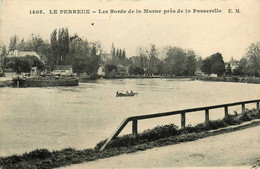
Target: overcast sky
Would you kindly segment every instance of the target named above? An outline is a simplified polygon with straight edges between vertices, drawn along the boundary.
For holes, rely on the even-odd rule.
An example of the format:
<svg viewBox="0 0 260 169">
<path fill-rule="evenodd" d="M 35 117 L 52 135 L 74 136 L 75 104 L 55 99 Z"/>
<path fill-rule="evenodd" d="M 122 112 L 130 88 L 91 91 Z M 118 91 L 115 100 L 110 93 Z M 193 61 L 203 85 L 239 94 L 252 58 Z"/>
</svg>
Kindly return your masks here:
<svg viewBox="0 0 260 169">
<path fill-rule="evenodd" d="M 86 38 L 90 41 L 100 41 L 105 50 L 109 52 L 112 42 L 118 48 L 125 48 L 128 57 L 135 55 L 138 47 L 143 46 L 147 46 L 152 43 L 159 47 L 168 45 L 180 47 L 186 49 L 192 49 L 204 58 L 214 53 L 218 52 L 222 53 L 225 61 L 228 61 L 232 55 L 236 59 L 240 59 L 245 53 L 245 49 L 252 43 L 260 41 L 260 0 L 250 0 L 222 1 L 218 0 L 212 1 L 187 1 L 152 1 L 104 2 L 98 2 L 82 0 L 67 1 L 55 0 L 57 1 L 43 0 L 34 1 L 22 0 L 2 0 L 1 4 L 0 43 L 8 45 L 10 37 L 15 34 L 22 38 L 28 39 L 33 34 L 40 34 L 44 40 L 49 40 L 51 32 L 57 28 L 68 27 L 70 34 L 76 33 L 81 37 Z M 198 14 L 194 13 L 186 14 L 137 14 L 84 14 L 50 15 L 48 10 L 81 9 L 100 10 L 121 9 L 134 9 L 139 9 L 143 12 L 143 9 L 157 9 L 166 10 L 171 8 L 175 10 L 179 9 L 219 9 L 223 12 L 212 14 Z M 46 13 L 43 15 L 30 15 L 29 11 L 34 9 L 41 9 Z M 228 9 L 240 9 L 241 14 L 228 14 Z"/>
</svg>

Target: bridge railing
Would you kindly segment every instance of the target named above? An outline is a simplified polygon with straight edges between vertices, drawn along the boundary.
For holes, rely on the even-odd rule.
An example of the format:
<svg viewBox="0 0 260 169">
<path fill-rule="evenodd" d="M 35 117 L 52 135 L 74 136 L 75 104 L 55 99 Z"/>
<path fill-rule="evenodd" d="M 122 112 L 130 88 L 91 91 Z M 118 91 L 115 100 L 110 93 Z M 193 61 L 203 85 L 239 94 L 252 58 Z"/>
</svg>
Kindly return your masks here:
<svg viewBox="0 0 260 169">
<path fill-rule="evenodd" d="M 102 151 L 107 145 L 110 141 L 119 135 L 120 133 L 128 123 L 132 121 L 132 133 L 133 135 L 137 135 L 138 133 L 138 120 L 148 119 L 152 118 L 165 117 L 163 116 L 181 115 L 181 128 L 185 128 L 186 117 L 186 113 L 194 112 L 199 111 L 205 111 L 205 122 L 206 124 L 209 123 L 209 110 L 214 109 L 220 108 L 224 108 L 225 116 L 228 116 L 228 107 L 233 106 L 241 105 L 241 110 L 242 114 L 245 113 L 245 104 L 254 103 L 256 103 L 256 108 L 258 112 L 259 113 L 260 113 L 259 104 L 260 100 L 249 100 L 251 101 L 246 101 L 231 103 L 218 105 L 202 107 L 186 109 L 182 110 L 173 111 L 161 113 L 152 114 L 135 116 L 129 117 L 123 120 L 119 126 L 111 136 L 107 139 L 105 143 L 101 148 L 100 150 Z"/>
</svg>

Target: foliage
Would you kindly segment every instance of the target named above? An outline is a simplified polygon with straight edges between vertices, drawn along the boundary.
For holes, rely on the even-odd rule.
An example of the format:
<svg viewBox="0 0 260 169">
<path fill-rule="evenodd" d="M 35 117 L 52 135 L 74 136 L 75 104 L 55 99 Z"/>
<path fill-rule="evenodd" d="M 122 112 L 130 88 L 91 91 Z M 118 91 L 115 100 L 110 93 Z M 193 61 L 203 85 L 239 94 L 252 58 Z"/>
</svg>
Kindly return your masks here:
<svg viewBox="0 0 260 169">
<path fill-rule="evenodd" d="M 53 61 L 52 66 L 56 65 L 65 64 L 66 62 L 66 55 L 68 54 L 70 41 L 68 28 L 61 28 L 57 33 L 57 29 L 54 30 L 51 34 L 51 42 L 50 46 L 51 46 L 52 59 Z"/>
<path fill-rule="evenodd" d="M 245 57 L 247 60 L 247 68 L 248 72 L 247 73 L 252 76 L 259 76 L 260 70 L 260 42 L 259 42 L 255 44 L 253 43 L 248 47 Z"/>
<path fill-rule="evenodd" d="M 183 49 L 175 47 L 169 47 L 169 48 L 166 54 L 165 63 L 165 73 L 172 75 L 176 75 L 178 76 L 185 75 L 187 59 L 185 51 Z"/>
<path fill-rule="evenodd" d="M 15 35 L 11 37 L 10 40 L 9 47 L 9 51 L 12 51 L 17 49 L 18 38 L 17 35 Z"/>
<path fill-rule="evenodd" d="M 218 76 L 222 76 L 224 74 L 225 70 L 225 66 L 224 61 L 222 55 L 223 54 L 217 53 L 216 53 L 212 55 L 203 60 L 201 68 L 202 71 L 207 74 L 217 74 Z"/>
<path fill-rule="evenodd" d="M 226 69 L 226 75 L 231 75 L 232 72 L 231 67 L 229 62 Z"/>
<path fill-rule="evenodd" d="M 0 71 L 1 69 L 0 73 L 2 73 L 3 72 L 4 74 L 6 66 L 7 58 L 6 59 L 7 53 L 6 46 L 3 46 L 1 55 L 0 56 Z"/>
<path fill-rule="evenodd" d="M 144 73 L 144 72 L 143 68 L 133 65 L 135 64 L 130 64 L 128 67 L 128 71 L 130 75 L 134 75 L 132 74 L 137 75 L 143 75 Z"/>
<path fill-rule="evenodd" d="M 24 57 L 17 57 L 7 58 L 7 67 L 13 69 L 13 71 L 18 72 L 16 73 L 26 72 L 30 72 L 30 71 L 32 67 L 36 67 L 41 70 L 45 69 L 44 68 L 44 65 L 38 58 L 34 56 L 27 55 Z"/>
</svg>

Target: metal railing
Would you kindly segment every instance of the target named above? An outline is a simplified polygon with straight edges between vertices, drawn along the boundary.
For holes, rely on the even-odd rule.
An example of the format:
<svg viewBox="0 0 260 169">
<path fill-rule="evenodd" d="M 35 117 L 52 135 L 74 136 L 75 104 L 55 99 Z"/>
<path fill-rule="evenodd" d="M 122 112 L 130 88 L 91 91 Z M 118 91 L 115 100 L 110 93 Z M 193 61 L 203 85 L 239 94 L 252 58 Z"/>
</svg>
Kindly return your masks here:
<svg viewBox="0 0 260 169">
<path fill-rule="evenodd" d="M 225 116 L 228 116 L 228 107 L 233 106 L 241 105 L 241 112 L 244 113 L 245 113 L 245 104 L 254 103 L 256 103 L 256 108 L 259 114 L 260 113 L 259 106 L 259 104 L 260 100 L 251 100 L 249 101 L 245 101 L 232 103 L 226 104 L 217 105 L 204 107 L 195 108 L 180 110 L 168 112 L 152 114 L 136 116 L 129 117 L 123 120 L 122 122 L 113 134 L 106 140 L 105 144 L 101 147 L 100 151 L 101 151 L 106 147 L 109 142 L 120 134 L 120 133 L 128 123 L 128 122 L 132 121 L 132 133 L 133 135 L 137 135 L 138 133 L 138 120 L 148 119 L 152 118 L 156 118 L 160 117 L 176 115 L 181 114 L 181 128 L 185 128 L 185 123 L 186 119 L 185 114 L 187 113 L 199 111 L 205 111 L 205 122 L 206 124 L 209 123 L 209 110 L 211 109 L 224 108 Z"/>
</svg>

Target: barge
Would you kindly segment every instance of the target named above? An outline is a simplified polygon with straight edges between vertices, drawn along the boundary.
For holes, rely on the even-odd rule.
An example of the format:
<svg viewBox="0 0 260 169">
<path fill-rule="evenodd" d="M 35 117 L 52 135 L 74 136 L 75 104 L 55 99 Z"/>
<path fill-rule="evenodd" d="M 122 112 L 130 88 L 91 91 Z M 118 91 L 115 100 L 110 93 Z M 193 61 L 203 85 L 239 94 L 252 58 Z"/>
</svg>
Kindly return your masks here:
<svg viewBox="0 0 260 169">
<path fill-rule="evenodd" d="M 12 87 L 42 87 L 61 86 L 78 86 L 79 84 L 79 78 L 77 77 L 71 77 L 53 76 L 43 76 L 31 77 L 17 76 L 12 78 Z"/>
</svg>

